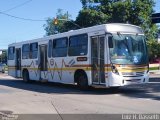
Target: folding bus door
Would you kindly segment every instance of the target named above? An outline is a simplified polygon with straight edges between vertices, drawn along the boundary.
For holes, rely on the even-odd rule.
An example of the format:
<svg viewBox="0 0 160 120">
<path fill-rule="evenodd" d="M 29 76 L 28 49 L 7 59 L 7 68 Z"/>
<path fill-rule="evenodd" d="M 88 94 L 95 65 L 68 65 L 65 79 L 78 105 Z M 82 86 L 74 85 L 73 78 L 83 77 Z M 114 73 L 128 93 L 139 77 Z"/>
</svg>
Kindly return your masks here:
<svg viewBox="0 0 160 120">
<path fill-rule="evenodd" d="M 22 77 L 21 72 L 21 48 L 16 48 L 16 55 L 15 64 L 16 62 L 15 66 L 15 70 L 16 76 L 14 77 Z"/>
<path fill-rule="evenodd" d="M 105 64 L 104 57 L 105 59 L 104 55 L 105 49 L 104 50 L 105 40 L 105 36 L 103 35 L 101 36 L 95 36 L 91 37 L 91 60 L 92 70 L 91 68 L 92 74 L 92 84 L 105 84 Z"/>
<path fill-rule="evenodd" d="M 47 73 L 48 69 L 47 64 L 47 45 L 40 45 L 39 48 L 40 52 L 39 50 L 39 60 L 40 62 L 39 63 L 40 77 L 41 80 L 47 80 L 48 78 L 48 74 Z"/>
</svg>

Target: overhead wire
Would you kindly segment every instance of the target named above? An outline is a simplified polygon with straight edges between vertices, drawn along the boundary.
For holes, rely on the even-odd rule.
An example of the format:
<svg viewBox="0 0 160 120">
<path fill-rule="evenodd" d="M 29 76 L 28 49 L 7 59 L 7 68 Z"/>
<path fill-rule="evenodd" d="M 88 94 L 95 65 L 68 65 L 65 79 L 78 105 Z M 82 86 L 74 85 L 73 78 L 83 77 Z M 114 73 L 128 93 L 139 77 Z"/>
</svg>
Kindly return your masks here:
<svg viewBox="0 0 160 120">
<path fill-rule="evenodd" d="M 33 19 L 20 17 L 16 16 L 6 13 L 7 12 L 11 11 L 12 10 L 22 6 L 32 1 L 33 0 L 28 0 L 18 5 L 16 5 L 16 6 L 11 8 L 4 11 L 0 11 L 0 14 L 11 17 L 17 19 L 28 21 L 34 21 L 32 22 L 41 21 L 46 21 L 46 19 Z M 68 19 L 58 19 L 60 20 L 67 21 L 65 22 L 70 22 L 79 28 L 82 28 L 77 24 Z"/>
<path fill-rule="evenodd" d="M 34 0 L 28 0 L 24 2 L 11 8 L 4 11 L 0 11 L 0 14 L 11 17 L 17 19 L 28 21 L 47 21 L 44 19 L 33 19 L 20 17 L 12 15 L 7 13 L 8 12 L 12 10 L 22 6 Z"/>
<path fill-rule="evenodd" d="M 20 17 L 8 14 L 0 11 L 0 15 L 1 14 L 14 18 L 27 21 L 47 21 L 44 19 L 33 19 Z"/>
<path fill-rule="evenodd" d="M 5 12 L 5 13 L 15 9 L 19 7 L 23 6 L 28 3 L 34 0 L 28 0 L 24 2 L 13 7 L 3 11 L 1 12 Z"/>
</svg>

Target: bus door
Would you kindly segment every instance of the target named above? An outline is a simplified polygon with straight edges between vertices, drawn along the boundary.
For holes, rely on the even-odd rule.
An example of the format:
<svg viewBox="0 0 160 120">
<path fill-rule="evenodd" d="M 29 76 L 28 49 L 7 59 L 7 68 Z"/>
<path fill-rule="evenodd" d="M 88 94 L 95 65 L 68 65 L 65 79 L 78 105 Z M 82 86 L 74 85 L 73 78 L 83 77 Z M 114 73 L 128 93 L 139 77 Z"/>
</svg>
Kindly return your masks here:
<svg viewBox="0 0 160 120">
<path fill-rule="evenodd" d="M 16 62 L 15 67 L 15 77 L 22 77 L 21 74 L 21 48 L 16 48 L 16 55 L 15 64 Z"/>
<path fill-rule="evenodd" d="M 105 62 L 104 60 L 105 56 L 104 58 L 105 53 L 104 55 L 105 49 L 104 50 L 105 40 L 105 35 L 101 35 L 103 36 L 95 36 L 91 37 L 91 63 L 92 69 L 91 67 L 92 74 L 91 72 L 92 76 L 92 84 L 105 84 Z"/>
<path fill-rule="evenodd" d="M 39 50 L 39 66 L 40 76 L 40 80 L 47 80 L 48 79 L 47 70 L 48 70 L 47 65 L 47 45 L 40 45 L 39 48 L 40 52 Z"/>
</svg>

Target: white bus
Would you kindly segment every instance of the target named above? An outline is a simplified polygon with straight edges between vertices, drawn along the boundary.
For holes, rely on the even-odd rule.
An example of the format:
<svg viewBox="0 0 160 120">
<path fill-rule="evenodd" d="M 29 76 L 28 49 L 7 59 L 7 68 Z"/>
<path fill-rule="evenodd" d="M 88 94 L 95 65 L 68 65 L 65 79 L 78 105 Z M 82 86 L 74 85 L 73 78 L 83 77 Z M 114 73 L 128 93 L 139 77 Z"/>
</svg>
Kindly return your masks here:
<svg viewBox="0 0 160 120">
<path fill-rule="evenodd" d="M 144 33 L 140 27 L 128 24 L 104 24 L 95 26 L 67 32 L 53 35 L 47 37 L 10 44 L 8 48 L 8 74 L 15 77 L 22 77 L 24 81 L 31 81 L 29 80 L 54 82 L 72 84 L 76 84 L 83 88 L 90 86 L 109 87 L 116 87 L 128 85 L 135 84 L 147 83 L 149 79 L 149 68 L 148 57 L 145 39 Z"/>
</svg>

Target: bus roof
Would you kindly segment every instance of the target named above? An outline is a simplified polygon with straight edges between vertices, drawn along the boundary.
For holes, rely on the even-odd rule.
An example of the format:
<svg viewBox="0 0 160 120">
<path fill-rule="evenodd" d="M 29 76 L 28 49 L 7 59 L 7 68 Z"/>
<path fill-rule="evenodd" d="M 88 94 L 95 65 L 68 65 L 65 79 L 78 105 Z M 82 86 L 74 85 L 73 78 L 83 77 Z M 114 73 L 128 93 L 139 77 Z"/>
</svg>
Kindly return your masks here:
<svg viewBox="0 0 160 120">
<path fill-rule="evenodd" d="M 33 42 L 38 42 L 43 41 L 47 39 L 47 40 L 54 39 L 62 37 L 66 37 L 74 35 L 88 33 L 98 31 L 104 30 L 105 32 L 110 33 L 120 32 L 125 33 L 134 33 L 143 34 L 143 30 L 138 26 L 133 25 L 129 24 L 115 23 L 109 23 L 111 24 L 106 24 L 98 25 L 90 27 L 74 30 L 71 30 L 67 32 L 61 33 L 56 34 L 48 36 L 41 38 L 30 40 L 28 40 L 20 42 L 13 43 L 8 46 L 13 46 L 18 45 L 25 44 Z"/>
</svg>

